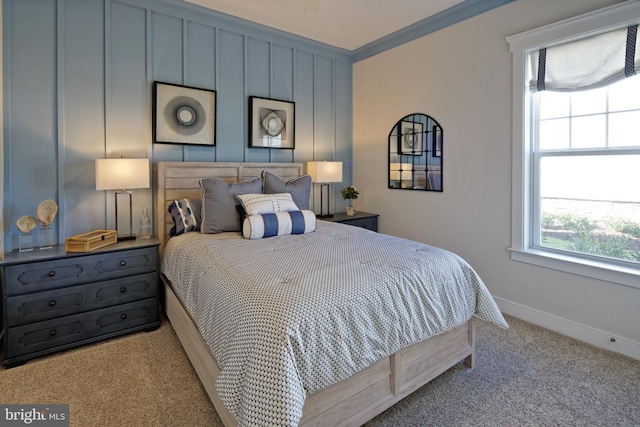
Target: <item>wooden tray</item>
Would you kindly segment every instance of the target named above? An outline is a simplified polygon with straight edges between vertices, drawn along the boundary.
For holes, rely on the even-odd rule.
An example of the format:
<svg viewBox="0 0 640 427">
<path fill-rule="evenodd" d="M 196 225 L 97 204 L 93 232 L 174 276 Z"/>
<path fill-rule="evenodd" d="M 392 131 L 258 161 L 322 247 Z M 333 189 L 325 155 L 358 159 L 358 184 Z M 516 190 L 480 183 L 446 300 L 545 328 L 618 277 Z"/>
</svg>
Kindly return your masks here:
<svg viewBox="0 0 640 427">
<path fill-rule="evenodd" d="M 66 239 L 65 244 L 65 248 L 66 252 L 88 252 L 113 244 L 117 242 L 117 237 L 116 230 L 96 230 L 94 231 L 71 237 Z"/>
</svg>

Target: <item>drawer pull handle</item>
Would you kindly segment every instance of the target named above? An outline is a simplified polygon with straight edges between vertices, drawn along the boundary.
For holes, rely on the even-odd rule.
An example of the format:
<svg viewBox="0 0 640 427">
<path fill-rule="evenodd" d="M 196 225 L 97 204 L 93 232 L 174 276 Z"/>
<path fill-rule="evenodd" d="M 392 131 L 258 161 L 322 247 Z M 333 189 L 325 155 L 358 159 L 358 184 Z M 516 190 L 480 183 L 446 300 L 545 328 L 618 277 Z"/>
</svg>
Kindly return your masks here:
<svg viewBox="0 0 640 427">
<path fill-rule="evenodd" d="M 120 266 L 125 266 L 126 264 L 126 260 L 125 262 L 124 260 L 120 262 Z"/>
<path fill-rule="evenodd" d="M 126 291 L 126 287 L 121 287 L 120 290 L 121 293 L 125 293 Z"/>
<path fill-rule="evenodd" d="M 55 271 L 50 271 L 48 274 L 49 277 L 54 277 L 55 275 Z"/>
<path fill-rule="evenodd" d="M 52 337 L 56 336 L 57 333 L 55 329 L 53 330 L 51 330 L 49 334 Z"/>
<path fill-rule="evenodd" d="M 122 313 L 124 314 L 120 314 L 122 315 L 120 316 L 122 320 L 126 319 L 127 316 L 126 313 Z"/>
<path fill-rule="evenodd" d="M 50 308 L 51 307 L 54 307 L 56 305 L 56 301 L 55 300 L 51 300 L 49 303 Z"/>
</svg>

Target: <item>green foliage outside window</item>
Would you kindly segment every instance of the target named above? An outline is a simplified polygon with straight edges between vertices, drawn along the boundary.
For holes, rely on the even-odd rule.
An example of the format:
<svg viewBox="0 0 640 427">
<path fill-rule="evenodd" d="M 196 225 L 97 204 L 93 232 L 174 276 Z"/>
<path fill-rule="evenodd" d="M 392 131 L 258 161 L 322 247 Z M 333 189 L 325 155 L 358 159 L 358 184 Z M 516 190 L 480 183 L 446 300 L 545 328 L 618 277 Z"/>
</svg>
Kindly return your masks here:
<svg viewBox="0 0 640 427">
<path fill-rule="evenodd" d="M 635 262 L 640 262 L 640 224 L 626 218 L 608 218 L 599 222 L 584 216 L 574 213 L 555 213 L 543 212 L 541 218 L 542 237 L 541 241 L 543 246 L 554 248 L 619 259 Z"/>
</svg>

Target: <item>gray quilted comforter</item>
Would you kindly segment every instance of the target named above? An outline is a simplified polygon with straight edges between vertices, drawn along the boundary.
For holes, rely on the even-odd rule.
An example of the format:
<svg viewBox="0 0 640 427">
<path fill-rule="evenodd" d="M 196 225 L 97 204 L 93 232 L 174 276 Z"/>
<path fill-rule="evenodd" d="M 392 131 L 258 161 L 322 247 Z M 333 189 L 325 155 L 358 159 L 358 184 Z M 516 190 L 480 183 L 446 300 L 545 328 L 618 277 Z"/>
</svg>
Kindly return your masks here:
<svg viewBox="0 0 640 427">
<path fill-rule="evenodd" d="M 172 283 L 222 369 L 215 385 L 222 400 L 241 426 L 293 426 L 299 423 L 306 395 L 329 386 L 410 344 L 461 325 L 474 315 L 503 327 L 508 326 L 482 281 L 466 262 L 453 253 L 423 244 L 341 224 L 318 221 L 315 233 L 276 237 L 258 240 L 246 240 L 236 233 L 205 235 L 191 232 L 170 239 L 163 254 L 161 270 Z"/>
</svg>

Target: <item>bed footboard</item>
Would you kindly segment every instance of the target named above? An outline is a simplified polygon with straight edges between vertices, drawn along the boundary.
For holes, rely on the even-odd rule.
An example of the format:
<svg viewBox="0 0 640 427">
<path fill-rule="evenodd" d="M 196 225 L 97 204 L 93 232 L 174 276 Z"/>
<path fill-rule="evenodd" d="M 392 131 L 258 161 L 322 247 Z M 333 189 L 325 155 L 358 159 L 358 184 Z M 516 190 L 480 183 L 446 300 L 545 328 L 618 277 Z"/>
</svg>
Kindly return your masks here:
<svg viewBox="0 0 640 427">
<path fill-rule="evenodd" d="M 475 325 L 473 317 L 468 322 L 453 330 L 429 338 L 405 348 L 338 383 L 314 393 L 307 397 L 303 410 L 303 415 L 300 425 L 311 426 L 360 426 L 461 361 L 468 367 L 472 367 L 475 353 Z M 215 388 L 215 380 L 220 371 L 219 367 L 212 353 L 200 335 L 197 328 L 177 297 L 166 277 L 162 276 L 163 288 L 162 299 L 165 311 L 198 376 L 225 426 L 236 426 L 237 422 L 221 401 Z"/>
</svg>

